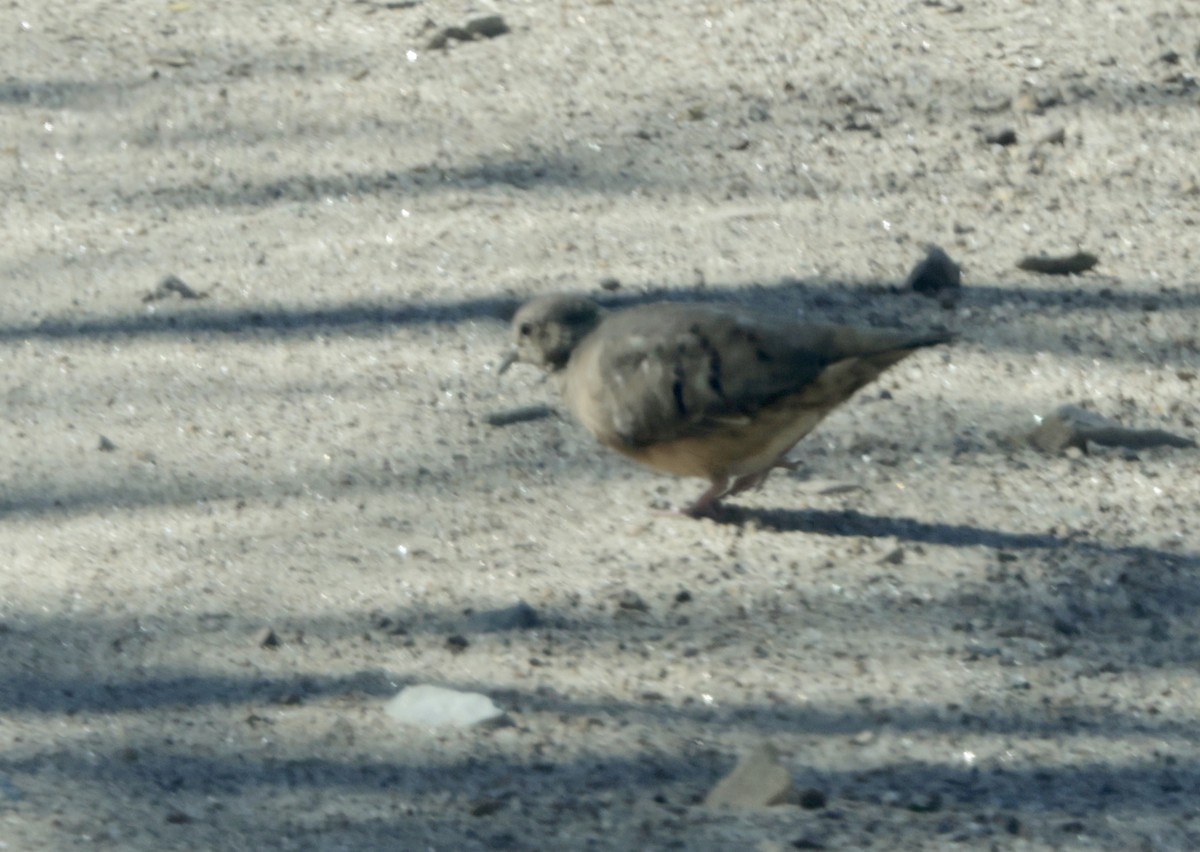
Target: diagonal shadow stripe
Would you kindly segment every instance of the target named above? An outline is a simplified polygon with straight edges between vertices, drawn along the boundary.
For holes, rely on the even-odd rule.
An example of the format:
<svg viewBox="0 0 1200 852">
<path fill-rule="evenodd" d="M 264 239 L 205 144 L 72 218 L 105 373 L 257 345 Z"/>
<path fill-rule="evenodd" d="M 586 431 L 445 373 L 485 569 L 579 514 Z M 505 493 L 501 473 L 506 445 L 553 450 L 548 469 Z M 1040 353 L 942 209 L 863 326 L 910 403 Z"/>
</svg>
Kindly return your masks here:
<svg viewBox="0 0 1200 852">
<path fill-rule="evenodd" d="M 250 333 L 280 337 L 306 336 L 316 329 L 354 328 L 362 334 L 364 326 L 382 334 L 397 326 L 488 320 L 507 322 L 524 299 L 494 296 L 417 303 L 357 300 L 331 307 L 229 309 L 193 306 L 174 314 L 165 312 L 86 319 L 48 318 L 36 323 L 0 325 L 0 342 L 36 339 L 54 339 L 162 336 L 191 332 Z M 732 302 L 769 309 L 804 306 L 834 318 L 843 313 L 861 313 L 868 306 L 860 303 L 867 292 L 874 310 L 886 309 L 889 299 L 911 300 L 917 298 L 896 285 L 869 281 L 850 283 L 823 281 L 789 281 L 774 285 L 740 281 L 698 289 L 631 284 L 632 293 L 597 297 L 599 303 L 613 309 L 660 301 Z M 965 287 L 966 299 L 984 305 L 1017 303 L 1030 310 L 1055 306 L 1064 311 L 1118 310 L 1125 312 L 1200 310 L 1200 290 L 1153 295 L 1136 292 L 1112 292 L 1088 286 L 1062 287 L 1033 287 L 998 284 L 981 284 Z M 1014 348 L 1023 335 L 1019 332 L 1012 337 Z M 1038 349 L 1053 345 L 1051 341 L 1039 341 Z"/>
</svg>

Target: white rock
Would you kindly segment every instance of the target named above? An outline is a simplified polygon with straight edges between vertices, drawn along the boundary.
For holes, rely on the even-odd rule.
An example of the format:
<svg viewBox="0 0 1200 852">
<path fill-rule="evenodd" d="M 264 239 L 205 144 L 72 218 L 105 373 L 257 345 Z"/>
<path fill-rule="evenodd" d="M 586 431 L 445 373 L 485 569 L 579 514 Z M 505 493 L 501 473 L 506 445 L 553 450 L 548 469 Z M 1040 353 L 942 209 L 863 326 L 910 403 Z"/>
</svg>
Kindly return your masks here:
<svg viewBox="0 0 1200 852">
<path fill-rule="evenodd" d="M 407 725 L 435 727 L 467 727 L 498 719 L 504 715 L 504 710 L 497 706 L 488 696 L 478 693 L 463 692 L 437 686 L 423 684 L 406 687 L 385 705 L 385 711 L 394 720 Z"/>
</svg>

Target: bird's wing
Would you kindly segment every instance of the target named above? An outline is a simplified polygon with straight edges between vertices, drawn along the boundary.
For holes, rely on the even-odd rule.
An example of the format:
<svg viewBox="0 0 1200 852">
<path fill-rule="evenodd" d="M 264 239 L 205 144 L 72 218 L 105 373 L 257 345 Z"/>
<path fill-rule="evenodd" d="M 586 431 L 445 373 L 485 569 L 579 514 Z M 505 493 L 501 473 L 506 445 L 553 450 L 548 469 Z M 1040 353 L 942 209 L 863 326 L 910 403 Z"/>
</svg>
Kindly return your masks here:
<svg viewBox="0 0 1200 852">
<path fill-rule="evenodd" d="M 916 347 L 943 341 L 944 335 L 915 336 L 907 332 L 795 323 L 738 309 L 698 305 L 661 304 L 637 308 L 611 315 L 577 348 L 563 378 L 569 406 L 602 442 L 633 449 L 685 437 L 703 436 L 747 421 L 761 409 L 807 388 L 814 408 L 831 408 Z M 829 374 L 830 366 L 850 361 Z"/>
</svg>

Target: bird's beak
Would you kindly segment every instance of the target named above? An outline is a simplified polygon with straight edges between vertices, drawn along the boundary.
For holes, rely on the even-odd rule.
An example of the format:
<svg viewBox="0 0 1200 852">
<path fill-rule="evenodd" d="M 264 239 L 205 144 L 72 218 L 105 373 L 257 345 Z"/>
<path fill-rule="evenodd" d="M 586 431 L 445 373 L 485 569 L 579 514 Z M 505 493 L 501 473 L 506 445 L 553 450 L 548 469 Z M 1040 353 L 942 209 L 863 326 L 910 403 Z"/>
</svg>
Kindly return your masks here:
<svg viewBox="0 0 1200 852">
<path fill-rule="evenodd" d="M 518 351 L 514 348 L 505 353 L 501 359 L 498 366 L 497 371 L 498 376 L 503 374 L 515 363 L 519 360 L 519 356 Z"/>
</svg>

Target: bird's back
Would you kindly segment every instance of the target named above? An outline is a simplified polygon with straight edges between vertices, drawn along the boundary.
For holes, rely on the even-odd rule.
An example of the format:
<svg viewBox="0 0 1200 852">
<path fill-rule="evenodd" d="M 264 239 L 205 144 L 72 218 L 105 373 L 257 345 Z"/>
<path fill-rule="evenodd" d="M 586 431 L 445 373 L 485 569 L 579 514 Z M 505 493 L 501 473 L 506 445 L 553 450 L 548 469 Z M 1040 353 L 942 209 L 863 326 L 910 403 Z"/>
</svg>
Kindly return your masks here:
<svg viewBox="0 0 1200 852">
<path fill-rule="evenodd" d="M 727 472 L 741 475 L 742 469 L 785 453 L 831 410 L 916 348 L 946 341 L 948 335 L 789 322 L 770 315 L 708 305 L 659 304 L 635 308 L 610 315 L 574 349 L 563 375 L 563 394 L 572 411 L 600 441 L 652 467 L 672 473 L 706 476 Z"/>
</svg>

